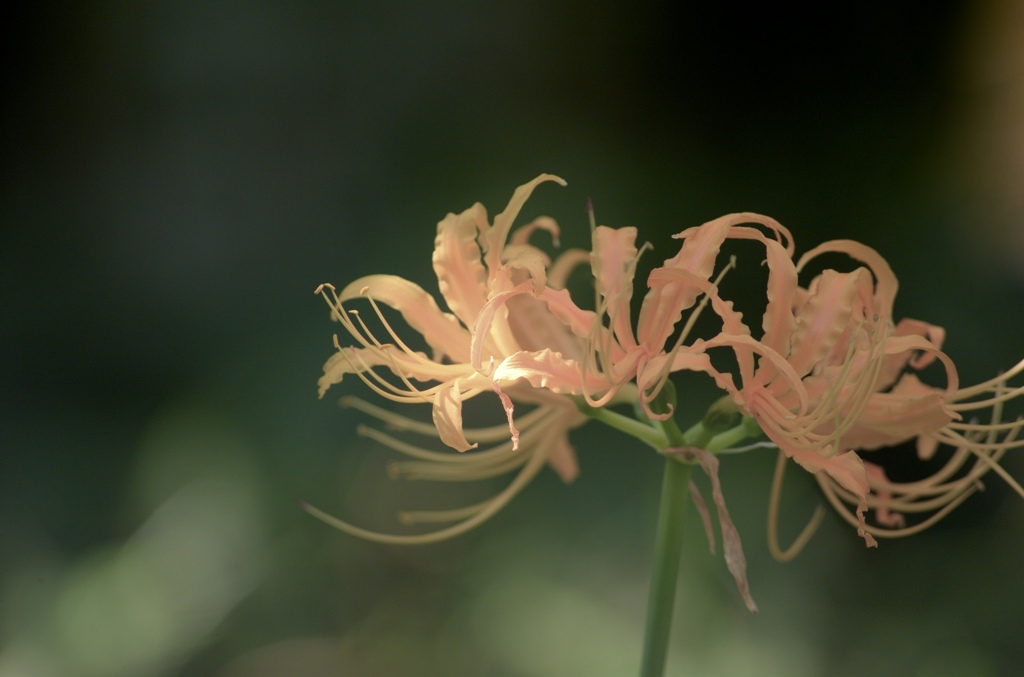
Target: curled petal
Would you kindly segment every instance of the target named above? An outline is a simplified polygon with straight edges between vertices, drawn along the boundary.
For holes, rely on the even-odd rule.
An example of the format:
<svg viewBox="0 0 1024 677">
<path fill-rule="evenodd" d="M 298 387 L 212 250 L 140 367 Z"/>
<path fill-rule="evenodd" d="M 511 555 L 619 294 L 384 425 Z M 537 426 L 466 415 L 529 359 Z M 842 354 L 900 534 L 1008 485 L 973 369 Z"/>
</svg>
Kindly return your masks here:
<svg viewBox="0 0 1024 677">
<path fill-rule="evenodd" d="M 868 508 L 867 497 L 870 491 L 866 469 L 860 457 L 851 450 L 832 457 L 826 458 L 812 451 L 791 453 L 780 444 L 780 448 L 799 465 L 813 474 L 824 472 L 841 486 L 854 495 L 858 501 L 856 512 L 858 524 L 858 534 L 864 539 L 867 547 L 877 547 L 877 542 L 866 529 L 865 514 Z"/>
<path fill-rule="evenodd" d="M 548 181 L 553 181 L 565 186 L 566 182 L 558 176 L 547 174 L 541 175 L 516 189 L 505 210 L 495 217 L 493 227 L 481 234 L 484 245 L 484 259 L 492 281 L 501 263 L 501 252 L 504 247 L 512 225 L 526 201 L 539 184 Z"/>
<path fill-rule="evenodd" d="M 892 269 L 884 258 L 874 249 L 857 241 L 849 240 L 834 240 L 822 244 L 805 253 L 800 259 L 797 265 L 797 271 L 802 270 L 806 264 L 814 258 L 824 253 L 831 252 L 845 253 L 852 258 L 866 264 L 874 276 L 875 280 L 875 302 L 874 313 L 884 320 L 891 320 L 894 300 L 898 289 L 898 281 Z"/>
<path fill-rule="evenodd" d="M 519 447 L 520 437 L 520 432 L 515 425 L 514 420 L 514 405 L 511 399 L 501 388 L 499 383 L 496 379 L 492 384 L 492 388 L 499 397 L 505 411 L 511 436 L 512 446 L 513 451 L 517 451 Z"/>
<path fill-rule="evenodd" d="M 554 289 L 564 289 L 571 274 L 577 267 L 587 264 L 590 259 L 590 253 L 582 249 L 569 249 L 564 252 L 554 260 L 548 272 L 548 286 Z"/>
<path fill-rule="evenodd" d="M 870 285 L 867 271 L 861 267 L 852 273 L 839 273 L 833 270 L 826 270 L 812 283 L 809 296 L 800 312 L 789 361 L 795 371 L 802 376 L 806 375 L 836 347 L 839 338 L 844 334 L 859 320 L 854 311 L 856 301 L 864 297 L 866 288 Z"/>
<path fill-rule="evenodd" d="M 638 340 L 652 355 L 661 350 L 680 318 L 682 311 L 692 306 L 702 291 L 699 287 L 683 280 L 672 280 L 662 284 L 653 284 L 649 280 L 649 290 L 642 303 L 637 333 Z M 715 261 L 731 227 L 737 222 L 738 215 L 728 215 L 680 233 L 677 237 L 685 239 L 680 251 L 675 257 L 665 261 L 664 267 L 656 270 L 681 270 L 690 274 L 693 278 L 707 281 L 713 270 Z"/>
<path fill-rule="evenodd" d="M 465 436 L 463 426 L 461 393 L 458 380 L 453 380 L 435 392 L 432 413 L 432 418 L 441 440 L 447 445 L 461 452 L 478 447 L 476 443 L 470 444 Z"/>
<path fill-rule="evenodd" d="M 794 300 L 798 286 L 796 269 L 789 254 L 777 242 L 765 240 L 769 274 L 767 289 L 768 302 L 764 313 L 762 325 L 763 331 L 762 343 L 781 353 L 789 354 L 789 342 L 796 332 L 797 323 L 792 311 Z"/>
<path fill-rule="evenodd" d="M 649 405 L 658 393 L 653 390 L 666 372 L 688 371 L 704 372 L 714 379 L 718 387 L 726 391 L 735 398 L 741 398 L 739 391 L 735 385 L 731 374 L 721 372 L 714 368 L 708 355 L 703 351 L 704 345 L 701 343 L 675 351 L 671 354 L 661 354 L 646 361 L 638 367 L 637 380 L 640 402 L 646 416 L 654 420 L 666 420 L 672 413 L 659 414 L 650 410 Z"/>
<path fill-rule="evenodd" d="M 492 332 L 492 325 L 499 310 L 505 310 L 505 305 L 509 299 L 515 296 L 532 290 L 532 283 L 527 281 L 510 290 L 495 294 L 483 307 L 477 316 L 473 325 L 470 354 L 470 362 L 476 371 L 483 373 L 483 351 L 486 340 Z M 508 340 L 514 341 L 514 337 L 509 336 Z M 503 326 L 508 326 L 506 321 Z"/>
<path fill-rule="evenodd" d="M 514 381 L 522 378 L 535 388 L 541 388 L 559 394 L 582 394 L 585 388 L 591 391 L 608 387 L 607 381 L 595 375 L 589 375 L 585 383 L 580 365 L 576 362 L 548 349 L 534 352 L 522 351 L 508 357 L 499 364 L 492 375 L 494 381 Z"/>
<path fill-rule="evenodd" d="M 913 374 L 905 374 L 889 393 L 873 393 L 858 418 L 856 425 L 842 437 L 842 445 L 847 448 L 870 450 L 885 446 L 892 446 L 917 437 L 933 434 L 959 417 L 945 406 L 945 391 L 924 385 Z"/>
<path fill-rule="evenodd" d="M 652 289 L 667 288 L 676 285 L 690 288 L 706 295 L 714 311 L 722 321 L 723 327 L 722 333 L 732 335 L 750 335 L 749 329 L 742 319 L 742 313 L 735 311 L 732 302 L 721 299 L 715 286 L 705 279 L 700 278 L 683 269 L 660 268 L 653 271 L 649 278 L 649 285 Z M 753 373 L 754 367 L 751 351 L 736 347 L 736 355 L 744 380 L 749 380 Z M 679 340 L 686 338 L 682 335 Z"/>
<path fill-rule="evenodd" d="M 798 415 L 805 413 L 809 405 L 808 393 L 799 375 L 782 355 L 748 335 L 729 335 L 724 333 L 703 343 L 705 349 L 723 346 L 732 348 L 741 347 L 759 355 L 762 363 L 770 364 L 781 377 L 784 384 L 797 401 Z M 752 405 L 751 399 L 764 396 L 774 399 L 763 387 L 757 375 L 749 376 L 740 374 L 744 378 L 742 398 L 745 401 L 743 405 L 750 409 Z M 756 415 L 757 411 L 751 410 L 752 414 Z"/>
<path fill-rule="evenodd" d="M 638 252 L 635 243 L 637 229 L 632 227 L 617 229 L 600 226 L 595 229 L 592 237 L 593 249 L 590 259 L 596 287 L 599 294 L 605 300 L 613 331 L 622 346 L 627 349 L 637 346 L 631 326 L 630 309 L 630 302 L 633 292 L 633 275 Z"/>
<path fill-rule="evenodd" d="M 547 276 L 547 267 L 550 261 L 547 255 L 533 247 L 525 246 L 518 246 L 514 248 L 510 247 L 505 248 L 504 257 L 504 269 L 517 269 L 526 271 L 533 283 L 533 295 L 539 295 L 546 286 Z"/>
<path fill-rule="evenodd" d="M 580 309 L 572 300 L 568 292 L 564 289 L 558 290 L 548 288 L 544 290 L 538 298 L 547 305 L 552 314 L 574 334 L 582 338 L 589 336 L 596 321 L 596 316 L 594 312 Z"/>
<path fill-rule="evenodd" d="M 917 370 L 923 369 L 932 363 L 937 358 L 945 337 L 945 329 L 922 321 L 909 318 L 904 318 L 896 325 L 893 337 L 915 336 L 922 338 L 932 345 L 932 349 L 920 351 L 908 350 L 901 353 L 891 353 L 886 357 L 878 389 L 883 389 L 893 384 L 907 366 Z"/>
<path fill-rule="evenodd" d="M 495 294 L 487 303 L 478 316 L 474 325 L 470 354 L 470 362 L 477 371 L 483 370 L 483 352 L 485 339 L 493 330 L 492 325 L 499 310 L 504 308 L 510 299 L 522 294 L 533 293 L 533 283 L 526 281 L 509 290 Z M 587 337 L 597 318 L 593 312 L 579 309 L 572 301 L 567 291 L 545 288 L 537 298 L 545 304 L 556 319 L 564 325 L 574 334 L 581 337 Z M 518 351 L 510 350 L 508 354 Z M 513 335 L 510 340 L 515 340 Z"/>
<path fill-rule="evenodd" d="M 431 348 L 455 361 L 464 362 L 468 360 L 469 333 L 453 315 L 441 311 L 433 297 L 415 283 L 394 275 L 370 275 L 358 279 L 345 287 L 337 296 L 341 303 L 354 299 L 369 296 L 376 302 L 383 303 L 398 311 L 411 328 L 420 333 Z"/>
<path fill-rule="evenodd" d="M 546 216 L 536 217 L 534 221 L 518 228 L 513 232 L 510 238 L 511 245 L 521 245 L 528 244 L 532 234 L 538 230 L 543 230 L 549 232 L 555 247 L 559 247 L 560 229 L 555 219 Z"/>
<path fill-rule="evenodd" d="M 784 250 L 791 257 L 793 245 L 790 232 L 773 219 L 753 213 L 737 213 L 724 216 L 697 227 L 688 229 L 673 237 L 685 240 L 681 250 L 675 257 L 666 261 L 661 270 L 684 270 L 696 278 L 707 281 L 714 269 L 714 264 L 724 240 L 729 237 L 767 240 L 758 230 L 738 225 L 744 223 L 758 223 L 772 230 L 780 244 L 783 239 L 788 240 Z M 690 284 L 682 283 L 656 287 L 652 285 L 643 302 L 637 333 L 638 340 L 649 351 L 657 353 L 671 334 L 682 311 L 693 305 L 702 290 Z"/>
<path fill-rule="evenodd" d="M 755 223 L 766 228 L 772 232 L 774 236 L 773 241 L 782 246 L 788 257 L 792 258 L 795 252 L 794 240 L 790 231 L 773 218 L 759 214 L 747 212 L 735 215 L 738 223 Z M 728 237 L 734 238 L 766 240 L 763 231 L 745 226 L 733 226 Z"/>
<path fill-rule="evenodd" d="M 482 205 L 478 203 L 457 215 L 449 213 L 438 225 L 433 256 L 433 267 L 438 279 L 439 289 L 449 308 L 467 327 L 471 326 L 474 318 L 486 301 L 487 295 L 487 272 L 481 260 L 481 254 L 477 239 L 478 234 L 489 229 L 486 211 Z"/>
<path fill-rule="evenodd" d="M 570 358 L 578 360 L 582 359 L 584 347 L 579 337 L 573 334 L 566 325 L 553 314 L 544 302 L 535 298 L 532 294 L 524 293 L 508 299 L 506 303 L 508 308 L 508 325 L 520 348 L 532 351 L 549 348 Z"/>
<path fill-rule="evenodd" d="M 947 395 L 952 396 L 959 389 L 959 377 L 955 366 L 951 359 L 927 338 L 914 334 L 904 336 L 893 336 L 888 338 L 885 343 L 885 354 L 889 356 L 906 354 L 915 351 L 933 356 L 929 361 L 936 358 L 941 362 L 946 372 L 947 385 L 945 390 Z M 925 358 L 919 356 L 914 359 L 921 360 Z"/>
</svg>

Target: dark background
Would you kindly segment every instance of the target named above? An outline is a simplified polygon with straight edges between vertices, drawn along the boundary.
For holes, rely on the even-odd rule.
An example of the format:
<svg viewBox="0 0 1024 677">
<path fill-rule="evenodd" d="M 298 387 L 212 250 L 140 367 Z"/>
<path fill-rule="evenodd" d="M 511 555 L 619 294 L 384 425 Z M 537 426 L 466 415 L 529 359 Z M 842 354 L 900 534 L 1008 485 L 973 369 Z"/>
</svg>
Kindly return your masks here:
<svg viewBox="0 0 1024 677">
<path fill-rule="evenodd" d="M 546 471 L 494 520 L 458 540 L 410 550 L 372 545 L 330 530 L 295 507 L 304 498 L 353 521 L 391 529 L 397 507 L 428 504 L 448 487 L 400 485 L 385 479 L 383 450 L 353 433 L 365 416 L 335 407 L 335 394 L 364 392 L 356 381 L 317 401 L 315 383 L 335 330 L 313 288 L 371 273 L 398 273 L 436 291 L 429 258 L 436 221 L 479 200 L 496 214 L 517 186 L 544 171 L 565 176 L 570 186 L 540 188 L 522 216 L 553 215 L 563 225 L 563 246 L 587 246 L 585 200 L 592 197 L 602 224 L 636 227 L 655 248 L 647 267 L 676 252 L 669 235 L 729 211 L 770 213 L 794 231 L 799 252 L 830 238 L 853 237 L 882 250 L 901 279 L 896 312 L 947 327 L 947 349 L 970 384 L 1010 367 L 1024 354 L 1024 51 L 1019 47 L 1024 18 L 1013 1 L 900 3 L 590 3 L 586 2 L 272 3 L 63 3 L 7 15 L 4 30 L 0 245 L 0 675 L 620 675 L 637 671 L 661 461 L 633 442 L 592 425 L 574 434 L 583 474 L 568 488 Z M 724 488 L 746 549 L 758 617 L 746 614 L 720 557 L 709 557 L 696 519 L 690 526 L 669 675 L 1005 675 L 1020 663 L 1024 503 L 997 480 L 929 533 L 869 549 L 833 514 L 800 557 L 784 566 L 769 558 L 762 534 L 773 455 L 753 453 L 723 460 Z M 821 500 L 812 479 L 791 470 L 783 513 L 783 540 L 794 536 Z M 687 422 L 699 417 L 711 393 L 680 383 Z M 737 280 L 760 266 L 748 257 Z"/>
</svg>

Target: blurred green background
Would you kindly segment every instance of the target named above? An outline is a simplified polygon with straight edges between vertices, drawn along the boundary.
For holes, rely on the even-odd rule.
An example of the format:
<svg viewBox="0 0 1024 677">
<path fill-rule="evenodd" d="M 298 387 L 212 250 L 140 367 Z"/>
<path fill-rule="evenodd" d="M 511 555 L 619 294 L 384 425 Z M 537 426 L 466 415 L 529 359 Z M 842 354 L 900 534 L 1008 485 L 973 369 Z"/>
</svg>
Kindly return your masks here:
<svg viewBox="0 0 1024 677">
<path fill-rule="evenodd" d="M 5 14 L 2 182 L 0 188 L 0 674 L 4 677 L 359 675 L 629 675 L 638 667 L 661 464 L 647 449 L 593 424 L 574 434 L 583 474 L 569 487 L 546 471 L 495 519 L 464 537 L 437 545 L 407 549 L 370 544 L 335 532 L 297 509 L 301 498 L 358 523 L 394 530 L 397 508 L 431 505 L 448 487 L 395 484 L 384 475 L 385 450 L 354 434 L 364 415 L 335 406 L 337 394 L 366 394 L 355 380 L 317 401 L 315 384 L 335 330 L 313 288 L 371 273 L 399 273 L 435 292 L 430 257 L 436 221 L 479 200 L 496 214 L 516 186 L 545 171 L 561 174 L 569 188 L 542 187 L 522 216 L 552 215 L 561 222 L 564 246 L 587 246 L 585 200 L 591 196 L 602 224 L 635 227 L 655 246 L 648 268 L 677 251 L 670 234 L 734 210 L 768 213 L 792 229 L 800 252 L 828 238 L 855 237 L 883 251 L 902 280 L 896 312 L 945 326 L 964 383 L 983 381 L 1024 355 L 1024 14 L 1014 0 L 980 2 L 840 3 L 547 2 L 63 3 Z M 833 514 L 797 560 L 779 565 L 768 556 L 764 525 L 773 454 L 728 457 L 721 468 L 725 494 L 744 541 L 758 616 L 746 613 L 720 557 L 710 556 L 695 515 L 690 526 L 668 675 L 1012 675 L 1024 662 L 1019 640 L 1024 621 L 1024 503 L 996 479 L 934 530 L 870 550 Z M 785 494 L 783 540 L 794 537 L 821 499 L 812 478 L 791 471 Z M 699 417 L 710 396 L 705 384 L 680 381 L 686 422 Z M 747 256 L 732 280 L 759 269 L 760 258 Z M 1014 458 L 1005 465 L 1022 478 L 1024 465 Z"/>
</svg>

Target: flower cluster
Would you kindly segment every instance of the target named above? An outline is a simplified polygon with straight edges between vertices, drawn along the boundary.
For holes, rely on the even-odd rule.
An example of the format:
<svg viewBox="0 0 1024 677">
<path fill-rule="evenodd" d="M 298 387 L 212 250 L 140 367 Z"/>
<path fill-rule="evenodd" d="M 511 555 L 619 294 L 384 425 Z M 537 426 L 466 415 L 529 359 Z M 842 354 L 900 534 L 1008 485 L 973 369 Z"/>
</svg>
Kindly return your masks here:
<svg viewBox="0 0 1024 677">
<path fill-rule="evenodd" d="M 547 464 L 567 483 L 580 472 L 568 433 L 590 419 L 603 421 L 684 462 L 699 463 L 712 474 L 718 463 L 708 455 L 761 435 L 780 452 L 770 511 L 769 541 L 776 556 L 787 559 L 807 539 L 817 518 L 788 552 L 778 547 L 774 524 L 786 458 L 815 475 L 829 501 L 871 546 L 876 536 L 909 534 L 935 523 L 977 489 L 981 475 L 996 471 L 1024 496 L 1024 491 L 998 464 L 1005 451 L 1023 446 L 1021 421 L 1003 421 L 1003 403 L 1024 393 L 1010 381 L 1024 371 L 1024 361 L 991 381 L 962 389 L 954 364 L 942 350 L 943 329 L 920 321 L 892 317 L 898 278 L 875 250 L 849 239 L 824 243 L 796 259 L 792 234 L 772 218 L 750 213 L 730 214 L 679 233 L 680 251 L 651 272 L 634 331 L 630 313 L 638 258 L 648 246 L 636 247 L 637 229 L 591 225 L 591 251 L 570 250 L 553 260 L 530 241 L 538 231 L 546 231 L 558 245 L 559 227 L 546 216 L 512 229 L 525 202 L 540 183 L 563 181 L 547 173 L 516 189 L 506 209 L 490 220 L 482 204 L 445 217 L 438 225 L 432 260 L 445 310 L 420 286 L 391 274 L 362 277 L 339 291 L 329 284 L 317 289 L 355 345 L 338 341 L 319 382 L 320 394 L 352 373 L 379 395 L 398 403 L 428 403 L 433 424 L 406 417 L 352 397 L 344 401 L 398 431 L 438 439 L 459 454 L 429 449 L 377 429 L 361 427 L 360 432 L 412 459 L 391 464 L 394 477 L 455 481 L 483 479 L 518 472 L 509 485 L 492 499 L 458 510 L 402 513 L 404 521 L 450 525 L 425 534 L 393 535 L 367 531 L 305 505 L 308 510 L 344 531 L 379 541 L 402 543 L 428 542 L 461 533 L 495 514 Z M 768 275 L 765 306 L 757 337 L 718 286 L 732 262 L 719 266 L 723 244 L 732 239 L 752 241 L 764 249 Z M 681 437 L 671 435 L 674 402 L 664 397 L 666 382 L 677 372 L 702 372 L 712 377 L 725 396 L 712 410 L 741 414 L 742 423 L 726 430 L 700 423 Z M 920 459 L 930 459 L 940 444 L 954 448 L 946 464 L 927 478 L 905 483 L 891 481 L 866 452 L 916 439 Z M 465 428 L 461 403 L 482 393 L 493 393 L 507 415 L 507 426 Z M 595 290 L 594 311 L 580 308 L 565 289 L 571 271 L 588 263 Z M 843 255 L 852 262 L 848 271 L 825 269 L 803 284 L 800 275 L 824 254 Z M 397 311 L 429 351 L 414 350 L 394 330 L 381 306 Z M 694 322 L 709 308 L 721 329 L 708 338 L 693 338 Z M 942 366 L 946 382 L 940 387 L 925 385 L 915 374 L 934 362 Z M 724 535 L 728 516 L 713 476 Z M 964 421 L 965 414 L 987 410 L 987 422 Z M 929 512 L 930 516 L 907 527 L 904 515 Z M 612 410 L 622 404 L 633 405 L 631 416 Z M 367 322 L 356 303 L 372 311 Z"/>
</svg>

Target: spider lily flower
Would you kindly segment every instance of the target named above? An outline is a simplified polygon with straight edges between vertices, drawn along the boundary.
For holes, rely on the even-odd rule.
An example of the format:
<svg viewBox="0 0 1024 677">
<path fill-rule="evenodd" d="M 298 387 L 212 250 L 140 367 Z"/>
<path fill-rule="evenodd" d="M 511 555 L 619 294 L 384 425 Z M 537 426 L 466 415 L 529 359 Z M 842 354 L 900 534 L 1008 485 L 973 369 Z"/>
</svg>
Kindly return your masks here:
<svg viewBox="0 0 1024 677">
<path fill-rule="evenodd" d="M 916 411 L 934 430 L 957 417 L 935 392 L 908 397 L 903 390 L 887 391 L 905 367 L 920 368 L 937 359 L 946 367 L 949 394 L 957 389 L 956 367 L 931 339 L 941 338 L 941 330 L 911 319 L 893 327 L 892 308 L 898 285 L 890 267 L 877 252 L 857 242 L 842 240 L 822 244 L 794 263 L 791 235 L 772 221 L 755 215 L 734 215 L 679 234 L 679 238 L 692 241 L 711 264 L 725 238 L 751 239 L 764 244 L 768 269 L 767 303 L 762 320 L 762 337 L 756 341 L 738 313 L 718 312 L 723 320 L 723 331 L 712 339 L 694 342 L 688 350 L 675 353 L 668 368 L 702 371 L 709 373 L 743 413 L 753 418 L 784 455 L 820 478 L 826 478 L 855 500 L 855 524 L 869 546 L 876 544 L 864 521 L 871 489 L 868 470 L 854 449 L 853 437 L 878 421 L 871 415 L 899 401 L 905 413 Z M 798 282 L 799 272 L 813 259 L 828 252 L 845 254 L 861 264 L 849 274 L 826 269 L 804 289 Z M 732 374 L 718 370 L 707 355 L 711 349 L 730 348 L 736 358 L 741 385 L 737 385 Z M 756 228 L 738 225 L 744 221 L 756 222 L 771 231 L 771 236 Z M 700 246 L 711 240 L 715 247 Z"/>
<path fill-rule="evenodd" d="M 548 462 L 564 481 L 572 481 L 578 472 L 575 454 L 568 442 L 568 431 L 586 421 L 568 395 L 580 396 L 594 407 L 612 402 L 624 387 L 630 392 L 633 374 L 630 349 L 635 345 L 629 326 L 628 304 L 636 260 L 635 229 L 594 228 L 592 253 L 570 250 L 554 261 L 528 241 L 537 230 L 547 230 L 556 242 L 560 231 L 555 221 L 544 216 L 512 232 L 512 225 L 535 186 L 550 181 L 565 184 L 559 177 L 545 174 L 516 189 L 506 209 L 489 222 L 485 208 L 479 203 L 459 214 L 449 214 L 438 224 L 432 261 L 447 312 L 420 286 L 394 275 L 371 275 L 356 280 L 339 291 L 329 284 L 317 288 L 329 305 L 332 318 L 340 323 L 357 345 L 344 347 L 335 335 L 336 352 L 327 362 L 319 382 L 320 395 L 348 374 L 356 374 L 374 393 L 401 404 L 430 403 L 433 425 L 424 427 L 408 418 L 366 405 L 357 405 L 386 424 L 421 435 L 429 434 L 464 455 L 450 457 L 364 428 L 364 433 L 417 460 L 393 466 L 399 476 L 433 479 L 479 479 L 519 469 L 519 474 L 502 494 L 483 504 L 443 515 L 462 523 L 436 533 L 442 538 L 474 525 L 494 513 Z M 486 391 L 496 392 L 509 421 L 503 440 L 493 428 L 466 431 L 462 419 L 462 401 Z M 572 269 L 590 260 L 598 291 L 598 312 L 581 310 L 563 289 Z M 394 309 L 427 345 L 431 355 L 413 349 L 398 335 L 380 306 Z M 369 537 L 370 533 L 306 508 L 346 531 Z M 374 320 L 368 323 L 352 304 L 359 299 L 369 304 Z M 521 418 L 514 417 L 515 401 L 536 407 Z M 440 521 L 441 514 L 419 515 L 415 521 Z M 375 322 L 384 329 L 382 338 L 369 327 Z M 385 537 L 413 542 L 420 537 Z M 480 444 L 494 445 L 479 451 Z"/>
</svg>

